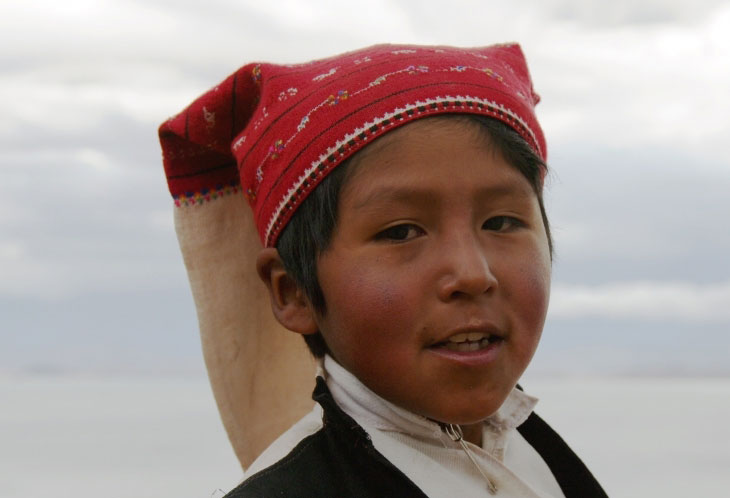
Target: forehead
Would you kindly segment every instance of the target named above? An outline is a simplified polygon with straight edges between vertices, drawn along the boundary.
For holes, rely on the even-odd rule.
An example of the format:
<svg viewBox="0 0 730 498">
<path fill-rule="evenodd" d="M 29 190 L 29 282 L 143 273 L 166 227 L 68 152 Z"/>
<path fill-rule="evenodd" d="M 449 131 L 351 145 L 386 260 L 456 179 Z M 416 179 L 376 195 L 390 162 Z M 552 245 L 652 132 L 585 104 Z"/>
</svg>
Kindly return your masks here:
<svg viewBox="0 0 730 498">
<path fill-rule="evenodd" d="M 489 132 L 474 119 L 464 115 L 448 115 L 421 119 L 406 124 L 384 135 L 357 153 L 350 164 L 356 169 L 359 164 L 366 161 L 373 161 L 403 152 L 415 146 L 436 140 L 450 141 L 457 137 L 465 137 L 480 143 L 484 146 L 484 150 L 495 150 Z"/>
<path fill-rule="evenodd" d="M 407 170 L 412 175 L 417 175 L 435 163 L 440 163 L 443 167 L 436 170 L 442 173 L 446 182 L 454 172 L 452 166 L 457 156 L 462 154 L 466 148 L 480 157 L 492 159 L 502 155 L 487 129 L 477 121 L 464 115 L 451 115 L 426 118 L 411 122 L 394 130 L 380 138 L 357 153 L 349 163 L 345 185 L 355 182 L 367 172 L 368 181 L 397 177 L 405 174 Z M 373 169 L 379 170 L 377 175 L 371 174 Z M 475 166 L 482 161 L 474 161 Z"/>
<path fill-rule="evenodd" d="M 386 197 L 376 191 L 383 190 L 400 195 L 404 193 L 411 194 L 420 189 L 427 189 L 432 198 L 436 194 L 450 192 L 461 193 L 490 191 L 495 194 L 527 196 L 535 195 L 527 178 L 513 165 L 507 162 L 499 147 L 495 144 L 487 128 L 477 121 L 464 116 L 442 116 L 419 120 L 403 126 L 380 138 L 354 156 L 349 166 L 342 194 L 350 200 L 355 196 L 358 204 Z"/>
</svg>

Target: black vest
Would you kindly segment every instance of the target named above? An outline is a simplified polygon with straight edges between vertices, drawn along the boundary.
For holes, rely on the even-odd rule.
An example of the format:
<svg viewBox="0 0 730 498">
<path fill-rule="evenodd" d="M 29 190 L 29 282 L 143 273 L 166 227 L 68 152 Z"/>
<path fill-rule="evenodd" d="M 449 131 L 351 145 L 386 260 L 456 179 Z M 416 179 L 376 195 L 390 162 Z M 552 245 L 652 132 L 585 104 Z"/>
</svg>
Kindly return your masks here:
<svg viewBox="0 0 730 498">
<path fill-rule="evenodd" d="M 275 497 L 298 498 L 406 498 L 427 497 L 411 480 L 375 449 L 367 433 L 337 405 L 322 378 L 318 376 L 313 398 L 323 407 L 323 427 L 315 433 L 305 438 L 285 457 L 276 463 L 250 477 L 229 493 L 226 498 L 270 498 Z M 607 498 L 606 494 L 587 468 L 556 432 L 534 413 L 517 429 L 543 458 L 558 482 L 566 498 Z M 458 497 L 458 490 L 453 494 Z"/>
</svg>

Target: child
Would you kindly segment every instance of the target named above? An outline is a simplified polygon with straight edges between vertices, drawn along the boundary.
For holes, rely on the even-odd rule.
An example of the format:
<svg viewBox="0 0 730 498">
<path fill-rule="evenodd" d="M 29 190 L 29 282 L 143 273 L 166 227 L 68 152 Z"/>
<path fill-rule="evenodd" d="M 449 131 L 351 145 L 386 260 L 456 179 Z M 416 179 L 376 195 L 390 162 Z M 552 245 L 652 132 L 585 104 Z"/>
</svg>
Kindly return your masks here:
<svg viewBox="0 0 730 498">
<path fill-rule="evenodd" d="M 252 208 L 263 249 L 256 256 L 256 269 L 267 289 L 275 318 L 286 328 L 301 335 L 321 364 L 313 397 L 319 405 L 272 444 L 249 469 L 249 477 L 228 496 L 399 496 L 605 497 L 605 492 L 559 436 L 531 411 L 537 400 L 515 388 L 540 339 L 548 302 L 552 246 L 542 195 L 547 145 L 533 111 L 537 100 L 522 52 L 516 44 L 477 48 L 378 46 L 305 65 L 247 65 L 162 126 L 160 133 L 170 188 L 179 205 L 204 204 L 240 187 Z M 233 396 L 257 398 L 250 390 Z"/>
</svg>

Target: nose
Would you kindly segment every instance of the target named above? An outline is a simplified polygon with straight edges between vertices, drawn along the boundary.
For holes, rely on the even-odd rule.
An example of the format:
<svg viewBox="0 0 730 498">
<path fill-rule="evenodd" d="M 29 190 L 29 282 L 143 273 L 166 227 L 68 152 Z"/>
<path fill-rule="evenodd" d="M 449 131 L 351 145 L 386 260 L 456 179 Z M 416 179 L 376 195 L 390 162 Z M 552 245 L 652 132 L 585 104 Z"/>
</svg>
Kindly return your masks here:
<svg viewBox="0 0 730 498">
<path fill-rule="evenodd" d="M 464 298 L 472 298 L 492 291 L 497 285 L 497 280 L 492 270 L 486 248 L 482 244 L 476 235 L 451 237 L 440 255 L 443 271 L 439 281 L 439 296 L 441 300 L 446 301 Z"/>
</svg>

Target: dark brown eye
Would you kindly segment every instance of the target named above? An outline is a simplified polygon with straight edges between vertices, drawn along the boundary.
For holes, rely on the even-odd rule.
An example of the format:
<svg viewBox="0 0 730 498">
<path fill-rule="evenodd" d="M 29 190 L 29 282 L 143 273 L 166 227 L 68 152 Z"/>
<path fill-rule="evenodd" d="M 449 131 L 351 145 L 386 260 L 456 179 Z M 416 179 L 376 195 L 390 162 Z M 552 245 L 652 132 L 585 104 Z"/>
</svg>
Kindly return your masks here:
<svg viewBox="0 0 730 498">
<path fill-rule="evenodd" d="M 519 220 L 515 218 L 508 216 L 497 216 L 487 220 L 483 225 L 483 229 L 493 231 L 506 231 L 524 226 L 524 224 Z"/>
<path fill-rule="evenodd" d="M 390 227 L 377 234 L 376 238 L 380 240 L 403 241 L 413 238 L 423 233 L 422 230 L 414 225 L 408 224 L 403 224 Z"/>
</svg>

